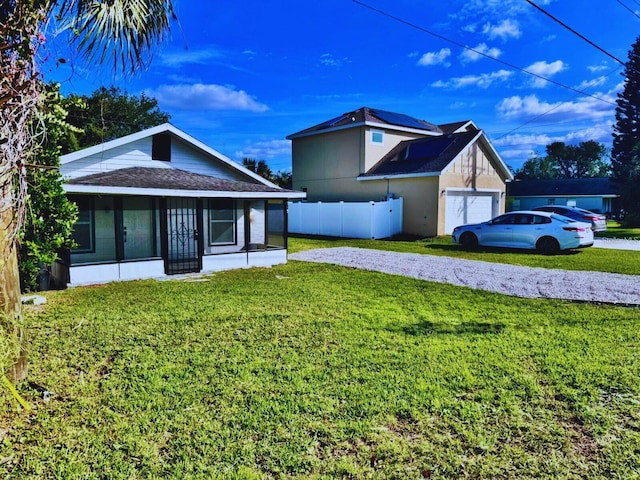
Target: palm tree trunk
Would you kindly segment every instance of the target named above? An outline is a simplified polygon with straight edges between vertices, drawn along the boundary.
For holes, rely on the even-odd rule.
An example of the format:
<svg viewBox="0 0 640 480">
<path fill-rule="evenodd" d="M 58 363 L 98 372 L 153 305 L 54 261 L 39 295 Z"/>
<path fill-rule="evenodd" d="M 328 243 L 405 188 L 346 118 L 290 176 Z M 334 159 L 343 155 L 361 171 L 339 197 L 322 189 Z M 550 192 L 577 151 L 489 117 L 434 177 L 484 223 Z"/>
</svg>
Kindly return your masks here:
<svg viewBox="0 0 640 480">
<path fill-rule="evenodd" d="M 12 228 L 14 220 L 13 209 L 4 207 L 0 213 L 0 250 L 3 254 L 0 260 L 0 328 L 0 334 L 14 336 L 12 343 L 19 345 L 19 351 L 8 373 L 10 379 L 14 381 L 20 381 L 25 379 L 27 375 L 27 358 L 25 344 L 25 335 L 23 325 L 20 283 L 17 251 Z M 6 191 L 7 185 L 3 182 Z"/>
</svg>

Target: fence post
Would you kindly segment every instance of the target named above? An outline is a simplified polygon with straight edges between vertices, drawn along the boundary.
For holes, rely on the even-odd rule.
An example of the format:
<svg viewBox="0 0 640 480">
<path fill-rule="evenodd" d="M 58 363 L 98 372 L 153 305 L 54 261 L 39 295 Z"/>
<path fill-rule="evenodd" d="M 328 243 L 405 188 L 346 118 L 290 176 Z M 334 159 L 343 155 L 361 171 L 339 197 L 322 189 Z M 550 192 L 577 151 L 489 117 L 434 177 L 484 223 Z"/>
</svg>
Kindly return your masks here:
<svg viewBox="0 0 640 480">
<path fill-rule="evenodd" d="M 369 231 L 370 235 L 369 235 L 371 239 L 375 239 L 374 225 L 375 221 L 375 202 L 371 201 L 369 203 L 371 207 L 370 210 L 370 214 Z"/>
</svg>

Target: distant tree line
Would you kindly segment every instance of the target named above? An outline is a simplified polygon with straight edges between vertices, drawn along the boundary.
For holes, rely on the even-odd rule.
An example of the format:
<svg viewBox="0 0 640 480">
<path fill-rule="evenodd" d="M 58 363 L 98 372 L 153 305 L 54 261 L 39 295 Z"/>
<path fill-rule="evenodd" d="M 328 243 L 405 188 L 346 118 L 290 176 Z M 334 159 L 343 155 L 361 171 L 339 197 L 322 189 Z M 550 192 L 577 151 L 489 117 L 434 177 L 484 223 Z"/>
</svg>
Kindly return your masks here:
<svg viewBox="0 0 640 480">
<path fill-rule="evenodd" d="M 575 145 L 568 145 L 563 142 L 553 142 L 545 147 L 546 155 L 534 155 L 525 162 L 520 170 L 515 170 L 515 179 L 563 179 L 597 177 L 605 177 L 611 175 L 611 166 L 608 160 L 608 150 L 603 144 L 593 141 L 586 141 Z"/>
<path fill-rule="evenodd" d="M 292 188 L 292 173 L 287 171 L 279 170 L 274 173 L 268 165 L 265 160 L 257 160 L 252 158 L 244 157 L 242 160 L 242 165 L 246 168 L 254 172 L 275 184 L 283 188 L 290 189 Z"/>
</svg>

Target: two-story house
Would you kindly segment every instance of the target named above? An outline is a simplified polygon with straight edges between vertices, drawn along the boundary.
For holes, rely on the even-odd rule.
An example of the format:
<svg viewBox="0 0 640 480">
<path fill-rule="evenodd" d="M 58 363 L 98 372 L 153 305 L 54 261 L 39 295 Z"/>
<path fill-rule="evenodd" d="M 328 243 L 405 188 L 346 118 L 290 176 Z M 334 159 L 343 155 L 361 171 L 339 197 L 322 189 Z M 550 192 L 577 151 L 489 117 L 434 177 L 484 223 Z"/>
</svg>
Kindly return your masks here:
<svg viewBox="0 0 640 480">
<path fill-rule="evenodd" d="M 406 115 L 367 107 L 362 107 L 288 136 L 292 143 L 292 163 L 293 189 L 306 192 L 308 201 L 378 201 L 391 197 L 404 197 L 403 233 L 422 236 L 448 235 L 456 225 L 487 220 L 505 211 L 505 182 L 513 178 L 511 173 L 485 135 L 472 121 L 438 125 Z"/>
</svg>

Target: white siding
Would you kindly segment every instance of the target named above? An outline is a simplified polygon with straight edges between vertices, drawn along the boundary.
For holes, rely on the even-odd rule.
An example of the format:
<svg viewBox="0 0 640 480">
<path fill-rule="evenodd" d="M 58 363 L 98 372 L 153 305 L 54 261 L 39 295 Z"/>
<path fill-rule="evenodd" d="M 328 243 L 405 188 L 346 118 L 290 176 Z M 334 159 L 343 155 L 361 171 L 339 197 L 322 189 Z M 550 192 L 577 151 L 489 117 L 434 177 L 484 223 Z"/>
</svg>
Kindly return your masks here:
<svg viewBox="0 0 640 480">
<path fill-rule="evenodd" d="M 136 167 L 159 168 L 174 168 L 230 180 L 241 180 L 246 181 L 250 179 L 221 161 L 195 148 L 191 147 L 176 137 L 172 137 L 172 143 L 171 162 L 152 160 L 152 137 L 147 137 L 121 146 L 100 152 L 62 165 L 61 172 L 64 178 L 71 179 L 99 173 L 110 172 L 118 169 Z"/>
</svg>

